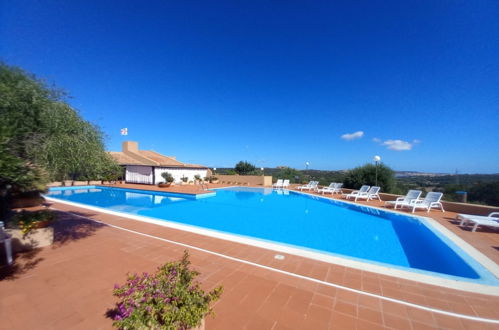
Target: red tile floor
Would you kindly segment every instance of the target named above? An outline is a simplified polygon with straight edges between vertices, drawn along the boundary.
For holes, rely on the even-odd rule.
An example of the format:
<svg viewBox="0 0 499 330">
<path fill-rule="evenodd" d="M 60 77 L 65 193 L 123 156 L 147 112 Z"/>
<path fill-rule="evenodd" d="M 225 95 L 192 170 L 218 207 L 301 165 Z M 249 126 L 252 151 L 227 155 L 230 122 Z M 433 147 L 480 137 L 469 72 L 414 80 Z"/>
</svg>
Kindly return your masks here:
<svg viewBox="0 0 499 330">
<path fill-rule="evenodd" d="M 285 260 L 275 260 L 273 251 L 221 240 L 57 203 L 51 203 L 60 220 L 55 225 L 55 242 L 52 246 L 18 255 L 14 268 L 1 267 L 0 272 L 0 329 L 111 329 L 112 321 L 106 317 L 106 310 L 114 307 L 115 300 L 112 293 L 114 283 L 122 283 L 127 272 L 150 272 L 163 263 L 180 257 L 185 247 L 176 243 L 185 244 L 235 258 L 229 259 L 203 250 L 189 249 L 193 267 L 202 273 L 198 278 L 206 290 L 222 284 L 225 292 L 214 307 L 216 317 L 206 319 L 206 329 L 477 329 L 499 329 L 499 324 L 470 320 L 385 300 L 291 275 L 300 275 L 325 282 L 444 311 L 478 317 L 499 320 L 499 297 L 458 291 L 317 261 L 287 254 Z M 494 232 L 471 232 L 459 228 L 451 220 L 455 214 L 431 212 L 431 216 L 497 262 L 498 258 L 498 235 Z M 252 263 L 269 267 L 263 268 Z"/>
</svg>

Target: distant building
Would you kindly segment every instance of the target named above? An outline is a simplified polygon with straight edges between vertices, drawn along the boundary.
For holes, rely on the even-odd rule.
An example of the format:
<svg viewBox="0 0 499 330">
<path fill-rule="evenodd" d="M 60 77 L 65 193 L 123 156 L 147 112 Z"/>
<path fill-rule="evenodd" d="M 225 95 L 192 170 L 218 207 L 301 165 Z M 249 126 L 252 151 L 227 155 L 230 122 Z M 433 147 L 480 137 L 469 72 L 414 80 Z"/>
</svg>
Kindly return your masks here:
<svg viewBox="0 0 499 330">
<path fill-rule="evenodd" d="M 206 177 L 210 173 L 208 167 L 200 165 L 182 163 L 172 156 L 165 156 L 153 151 L 139 150 L 137 142 L 131 141 L 125 141 L 122 145 L 122 152 L 108 152 L 119 164 L 125 168 L 125 181 L 128 183 L 157 184 L 165 181 L 161 174 L 168 171 L 174 178 L 176 182 L 180 182 L 184 176 L 190 181 L 194 180 L 194 176 L 198 175 L 202 178 Z"/>
</svg>

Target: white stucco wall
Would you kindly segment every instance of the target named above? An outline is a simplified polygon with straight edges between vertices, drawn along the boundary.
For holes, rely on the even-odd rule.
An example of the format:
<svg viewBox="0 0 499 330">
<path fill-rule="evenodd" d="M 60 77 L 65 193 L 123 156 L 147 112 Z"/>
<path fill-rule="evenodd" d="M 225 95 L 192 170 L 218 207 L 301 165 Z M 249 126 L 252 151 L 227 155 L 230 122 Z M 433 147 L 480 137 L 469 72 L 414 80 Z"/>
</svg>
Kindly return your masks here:
<svg viewBox="0 0 499 330">
<path fill-rule="evenodd" d="M 169 172 L 174 178 L 176 183 L 180 183 L 183 176 L 188 178 L 188 181 L 193 181 L 195 175 L 199 175 L 203 180 L 207 175 L 208 169 L 196 169 L 176 168 L 172 168 L 157 167 L 155 170 L 155 184 L 165 181 L 161 175 L 161 174 L 165 172 Z"/>
<path fill-rule="evenodd" d="M 152 184 L 153 178 L 152 166 L 145 166 L 127 165 L 126 168 L 126 176 L 125 178 L 126 182 L 133 183 Z"/>
</svg>

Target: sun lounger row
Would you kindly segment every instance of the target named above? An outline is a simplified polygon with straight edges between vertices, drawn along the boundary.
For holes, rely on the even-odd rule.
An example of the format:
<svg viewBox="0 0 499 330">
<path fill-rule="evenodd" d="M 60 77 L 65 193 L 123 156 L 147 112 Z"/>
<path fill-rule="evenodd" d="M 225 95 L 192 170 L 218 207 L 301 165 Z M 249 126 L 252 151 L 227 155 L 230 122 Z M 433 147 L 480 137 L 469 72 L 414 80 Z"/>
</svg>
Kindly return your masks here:
<svg viewBox="0 0 499 330">
<path fill-rule="evenodd" d="M 391 206 L 395 209 L 400 208 L 409 208 L 413 214 L 417 209 L 422 209 L 428 212 L 433 208 L 438 209 L 444 212 L 443 204 L 440 201 L 444 193 L 438 192 L 428 192 L 424 199 L 420 199 L 422 192 L 421 190 L 409 190 L 406 196 L 399 197 L 393 201 L 389 201 L 385 202 L 385 207 Z"/>
<path fill-rule="evenodd" d="M 443 204 L 440 201 L 443 195 L 441 192 L 429 192 L 424 199 L 419 199 L 422 191 L 418 190 L 409 190 L 406 196 L 399 197 L 394 201 L 389 201 L 385 202 L 385 206 L 393 206 L 394 209 L 401 208 L 409 208 L 413 214 L 418 209 L 426 210 L 428 212 L 432 209 L 438 209 L 444 212 Z M 379 195 L 380 187 L 376 186 L 371 187 L 367 185 L 363 185 L 359 190 L 346 194 L 341 195 L 347 199 L 352 199 L 356 200 L 363 199 L 367 201 L 376 199 L 382 201 Z"/>
<path fill-rule="evenodd" d="M 396 198 L 396 200 L 385 202 L 385 208 L 390 206 L 396 209 L 408 209 L 413 213 L 417 210 L 425 210 L 428 212 L 432 209 L 436 209 L 445 212 L 441 200 L 443 196 L 443 192 L 428 192 L 423 199 L 421 198 L 422 190 L 409 190 L 406 195 Z M 494 228 L 499 228 L 499 212 L 491 212 L 488 216 L 484 216 L 464 214 L 458 214 L 455 219 L 460 221 L 459 225 L 465 227 L 470 224 L 473 225 L 471 232 L 475 232 L 479 226 Z M 376 186 L 363 185 L 360 189 L 347 194 L 341 194 L 346 199 L 352 199 L 356 201 L 363 199 L 367 201 L 376 199 L 382 201 L 379 195 L 380 187 Z M 327 187 L 318 189 L 318 181 L 310 181 L 308 184 L 297 187 L 298 190 L 316 191 L 323 194 L 328 193 L 334 194 L 341 192 L 342 183 L 332 183 Z"/>
<path fill-rule="evenodd" d="M 440 201 L 443 195 L 441 192 L 429 192 L 424 199 L 420 199 L 422 192 L 421 190 L 409 190 L 406 196 L 399 197 L 393 201 L 385 201 L 385 207 L 391 206 L 395 209 L 409 208 L 413 214 L 417 210 L 422 209 L 428 212 L 432 209 L 438 209 L 444 212 L 443 204 Z M 369 201 L 372 200 L 381 200 L 379 193 L 381 189 L 379 186 L 374 186 L 364 185 L 359 189 L 346 194 L 342 194 L 342 197 L 346 199 L 353 199 L 354 201 L 363 200 Z M 298 190 L 302 191 L 306 190 L 311 191 L 316 191 L 323 194 L 328 193 L 341 193 L 342 183 L 332 183 L 327 187 L 319 189 L 318 186 L 318 181 L 310 181 L 308 184 L 297 187 Z"/>
<path fill-rule="evenodd" d="M 347 194 L 342 194 L 342 198 L 343 197 L 347 199 L 353 199 L 356 201 L 360 199 L 364 199 L 367 201 L 377 199 L 381 201 L 381 199 L 379 195 L 380 188 L 379 186 L 375 186 L 371 187 L 368 185 L 363 185 L 360 189 Z"/>
<path fill-rule="evenodd" d="M 444 209 L 441 200 L 443 193 L 439 192 L 429 192 L 424 199 L 419 199 L 423 191 L 417 190 L 409 190 L 406 196 L 400 197 L 393 201 L 389 201 L 385 202 L 385 206 L 393 206 L 394 209 L 401 208 L 410 208 L 413 214 L 416 209 L 422 209 L 428 212 L 433 208 L 438 209 L 444 212 Z M 474 232 L 480 227 L 499 228 L 499 212 L 493 212 L 486 216 L 463 214 L 457 214 L 456 219 L 459 223 L 460 226 L 465 227 L 469 225 L 473 225 L 471 231 Z"/>
</svg>

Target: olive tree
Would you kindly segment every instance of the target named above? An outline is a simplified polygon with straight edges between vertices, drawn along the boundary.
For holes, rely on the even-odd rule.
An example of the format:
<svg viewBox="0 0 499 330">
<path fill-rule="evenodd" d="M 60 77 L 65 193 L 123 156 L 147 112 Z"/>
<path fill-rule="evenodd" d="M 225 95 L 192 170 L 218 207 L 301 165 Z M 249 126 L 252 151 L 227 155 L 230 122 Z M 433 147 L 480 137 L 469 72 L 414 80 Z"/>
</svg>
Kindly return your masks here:
<svg viewBox="0 0 499 330">
<path fill-rule="evenodd" d="M 19 68 L 8 66 L 0 61 L 0 188 L 2 196 L 17 191 L 42 190 L 49 180 L 75 179 L 80 178 L 99 179 L 106 175 L 119 173 L 119 166 L 104 150 L 103 133 L 97 126 L 83 119 L 67 102 L 65 93 Z"/>
</svg>

